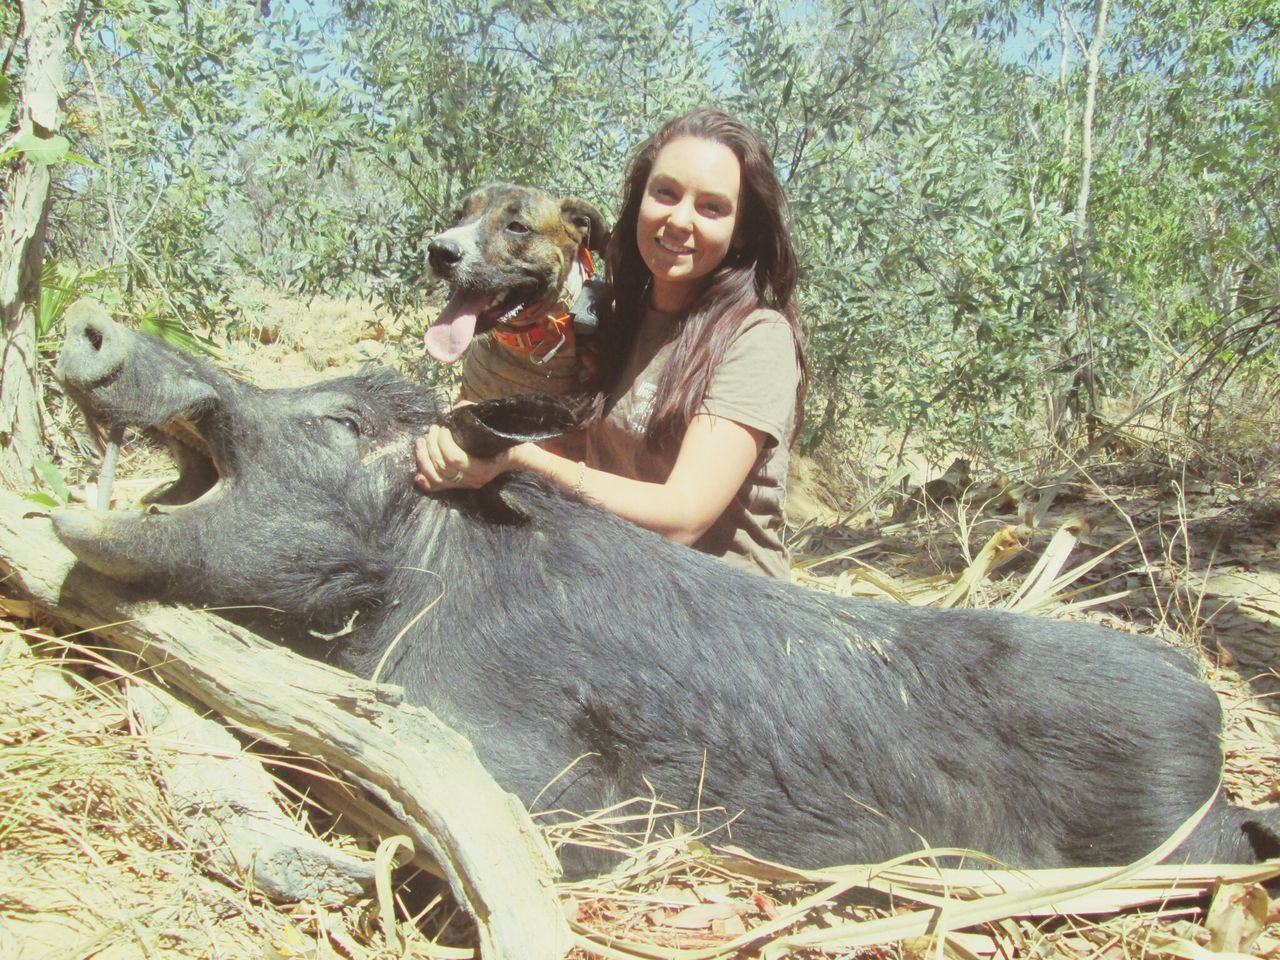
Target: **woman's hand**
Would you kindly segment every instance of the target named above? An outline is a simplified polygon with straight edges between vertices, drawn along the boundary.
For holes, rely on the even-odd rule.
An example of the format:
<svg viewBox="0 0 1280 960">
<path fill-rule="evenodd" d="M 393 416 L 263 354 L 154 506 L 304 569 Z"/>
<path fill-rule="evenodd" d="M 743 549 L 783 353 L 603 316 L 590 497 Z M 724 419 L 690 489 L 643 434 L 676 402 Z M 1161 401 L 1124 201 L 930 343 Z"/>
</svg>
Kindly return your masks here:
<svg viewBox="0 0 1280 960">
<path fill-rule="evenodd" d="M 496 477 L 512 468 L 511 450 L 504 451 L 491 459 L 483 459 L 470 456 L 457 443 L 448 429 L 437 424 L 430 427 L 427 433 L 414 442 L 414 452 L 418 470 L 413 479 L 415 486 L 424 491 L 433 492 L 456 488 L 479 489 Z"/>
</svg>

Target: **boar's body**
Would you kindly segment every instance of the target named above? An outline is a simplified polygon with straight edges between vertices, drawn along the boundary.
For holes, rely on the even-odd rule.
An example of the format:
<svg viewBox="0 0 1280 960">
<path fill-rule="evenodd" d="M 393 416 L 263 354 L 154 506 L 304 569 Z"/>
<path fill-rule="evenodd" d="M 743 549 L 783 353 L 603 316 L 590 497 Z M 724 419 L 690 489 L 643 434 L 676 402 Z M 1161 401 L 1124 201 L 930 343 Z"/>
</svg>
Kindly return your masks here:
<svg viewBox="0 0 1280 960">
<path fill-rule="evenodd" d="M 742 572 L 632 526 L 529 475 L 510 475 L 481 490 L 421 496 L 411 486 L 410 438 L 440 416 L 432 396 L 386 373 L 370 373 L 300 389 L 258 390 L 117 326 L 98 321 L 73 327 L 60 369 L 69 392 L 103 423 L 199 434 L 207 452 L 174 447 L 184 475 L 146 511 L 59 512 L 56 529 L 84 563 L 159 597 L 194 603 L 275 607 L 267 625 L 290 644 L 367 677 L 375 670 L 469 737 L 495 779 L 537 809 L 587 811 L 651 792 L 679 808 L 702 808 L 702 826 L 734 817 L 722 839 L 797 865 L 876 861 L 930 845 L 971 848 L 1023 867 L 1123 863 L 1150 852 L 1214 794 L 1222 765 L 1218 700 L 1181 655 L 1158 643 L 1092 626 L 986 611 L 940 610 L 839 598 Z M 1219 799 L 1177 855 L 1194 860 L 1249 861 L 1274 848 L 1274 812 L 1241 810 Z M 574 873 L 601 863 L 570 850 L 565 863 Z"/>
</svg>

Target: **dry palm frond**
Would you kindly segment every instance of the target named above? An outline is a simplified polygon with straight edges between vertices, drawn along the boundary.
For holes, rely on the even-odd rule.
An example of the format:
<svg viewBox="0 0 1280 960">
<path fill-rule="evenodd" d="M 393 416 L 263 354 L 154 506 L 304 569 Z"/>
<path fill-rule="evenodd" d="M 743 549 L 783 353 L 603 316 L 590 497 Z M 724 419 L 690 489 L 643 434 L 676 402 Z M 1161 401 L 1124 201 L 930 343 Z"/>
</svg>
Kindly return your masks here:
<svg viewBox="0 0 1280 960">
<path fill-rule="evenodd" d="M 1004 526 L 991 536 L 970 565 L 966 569 L 949 592 L 936 603 L 942 607 L 954 607 L 970 595 L 977 584 L 987 579 L 992 572 L 1023 551 L 1025 545 L 1013 526 Z"/>
<path fill-rule="evenodd" d="M 979 585 L 987 581 L 991 574 L 1028 549 L 1017 527 L 1005 524 L 989 537 L 977 555 L 958 576 L 937 575 L 900 580 L 853 556 L 864 546 L 868 549 L 881 541 L 875 541 L 814 562 L 818 563 L 832 559 L 853 559 L 854 565 L 833 578 L 817 578 L 808 573 L 811 567 L 797 567 L 797 582 L 844 596 L 855 595 L 950 608 L 972 599 Z M 1127 596 L 1128 591 L 1097 594 L 1098 584 L 1080 582 L 1136 539 L 1136 534 L 1083 562 L 1065 570 L 1066 563 L 1090 525 L 1081 518 L 1069 518 L 1059 527 L 1032 569 L 1003 607 L 1015 611 L 1064 613 L 1107 603 Z M 1089 593 L 1087 599 L 1075 599 Z"/>
<path fill-rule="evenodd" d="M 813 557 L 798 561 L 792 565 L 795 570 L 805 573 L 812 573 L 817 567 L 836 561 L 853 558 L 859 554 L 867 552 L 879 546 L 885 541 L 881 538 L 860 542 L 843 550 L 817 557 Z"/>
<path fill-rule="evenodd" d="M 1067 590 L 1128 545 L 1136 541 L 1136 534 L 1116 544 L 1095 556 L 1063 572 L 1067 560 L 1079 541 L 1089 530 L 1089 524 L 1081 518 L 1071 518 L 1060 526 L 1034 568 L 1015 593 L 1005 604 L 1006 609 L 1027 613 L 1063 608 L 1064 600 L 1095 589 L 1094 584 L 1071 592 Z M 1129 591 L 1121 591 L 1070 604 L 1071 609 L 1081 609 L 1124 597 Z"/>
<path fill-rule="evenodd" d="M 855 561 L 855 565 L 842 573 L 836 580 L 834 591 L 837 595 L 848 596 L 859 595 L 889 598 L 898 602 L 910 602 L 910 598 L 901 585 L 889 577 L 883 575 L 873 567 L 860 561 Z M 915 586 L 922 585 L 918 580 Z"/>
<path fill-rule="evenodd" d="M 650 849 L 644 871 L 566 887 L 566 896 L 578 911 L 572 925 L 581 955 L 632 960 L 731 960 L 749 948 L 765 958 L 791 957 L 808 950 L 839 954 L 927 937 L 964 955 L 963 942 L 991 940 L 1005 923 L 1050 918 L 1109 915 L 1146 907 L 1145 924 L 1187 912 L 1183 904 L 1201 900 L 1225 884 L 1250 890 L 1280 874 L 1280 860 L 1258 865 L 1159 865 L 1191 831 L 1213 801 L 1209 801 L 1164 844 L 1142 860 L 1124 867 L 1029 870 L 939 868 L 940 857 L 984 859 L 970 851 L 928 850 L 879 865 L 802 870 L 755 859 L 725 847 L 712 856 L 684 846 Z M 716 931 L 716 918 L 743 918 L 753 926 L 742 923 Z M 858 901 L 893 905 L 889 908 L 848 907 Z M 1182 941 L 1155 928 L 1166 945 Z M 788 904 L 779 891 L 797 894 Z"/>
</svg>

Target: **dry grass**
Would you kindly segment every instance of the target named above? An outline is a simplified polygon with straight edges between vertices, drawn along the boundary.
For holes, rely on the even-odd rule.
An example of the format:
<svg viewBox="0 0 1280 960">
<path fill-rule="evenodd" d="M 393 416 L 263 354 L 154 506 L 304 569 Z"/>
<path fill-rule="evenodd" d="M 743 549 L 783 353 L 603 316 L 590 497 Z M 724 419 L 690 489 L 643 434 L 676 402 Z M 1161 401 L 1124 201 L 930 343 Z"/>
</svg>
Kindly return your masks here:
<svg viewBox="0 0 1280 960">
<path fill-rule="evenodd" d="M 44 634 L 0 621 L 0 690 L 11 712 L 0 729 L 0 938 L 0 953 L 7 957 L 243 956 L 256 951 L 285 921 L 198 869 L 196 852 L 184 847 L 151 773 L 147 750 L 134 734 L 119 698 L 112 666 L 84 647 L 54 643 Z"/>
<path fill-rule="evenodd" d="M 551 842 L 586 844 L 626 852 L 626 864 L 607 877 L 562 888 L 578 957 L 710 960 L 749 957 L 1011 957 L 1280 956 L 1280 917 L 1260 882 L 1280 867 L 1192 869 L 1139 864 L 1123 870 L 1016 871 L 939 869 L 930 862 L 939 850 L 887 865 L 806 871 L 760 862 L 724 846 L 716 811 L 673 811 L 649 797 L 547 831 Z M 121 706 L 120 685 L 136 681 L 91 648 L 24 626 L 22 605 L 6 600 L 11 619 L 0 622 L 0 691 L 15 708 L 0 731 L 0 933 L 5 958 L 99 956 L 318 957 L 467 956 L 466 921 L 445 901 L 420 902 L 412 881 L 398 875 L 385 896 L 399 898 L 394 927 L 380 924 L 373 903 L 337 908 L 309 904 L 278 908 L 248 890 L 243 879 L 209 875 L 202 852 L 188 848 L 151 771 L 151 752 Z M 1226 790 L 1246 803 L 1274 801 L 1280 781 L 1280 758 L 1267 706 L 1227 671 L 1214 671 L 1214 681 L 1228 709 Z M 1041 610 L 1072 595 L 1115 551 L 1070 563 L 1088 526 L 1069 522 L 1048 538 L 1028 573 L 1001 594 L 1004 605 Z M 958 603 L 988 580 L 1007 551 L 1028 549 L 1005 531 L 991 538 L 962 571 L 918 582 L 862 565 L 857 579 L 833 577 L 836 588 L 881 581 L 902 595 Z"/>
<path fill-rule="evenodd" d="M 435 948 L 430 937 L 409 924 L 392 925 L 398 936 L 407 932 L 407 952 L 390 950 L 372 902 L 340 907 L 311 904 L 275 905 L 253 892 L 243 877 L 220 876 L 210 870 L 208 851 L 192 848 L 158 781 L 154 765 L 158 751 L 174 747 L 147 740 L 126 710 L 125 684 L 149 682 L 121 670 L 106 653 L 85 645 L 85 637 L 58 637 L 24 623 L 31 616 L 21 603 L 0 600 L 0 694 L 9 709 L 0 727 L 0 956 L 7 960 L 94 958 L 338 958 L 366 960 L 387 956 L 431 956 Z"/>
<path fill-rule="evenodd" d="M 926 855 L 889 864 L 804 871 L 758 861 L 724 847 L 716 811 L 674 811 L 646 797 L 590 817 L 547 828 L 552 844 L 577 843 L 626 852 L 625 864 L 609 876 L 562 888 L 578 958 L 709 960 L 736 958 L 997 958 L 1280 957 L 1280 912 L 1259 882 L 1280 868 L 1174 868 L 1137 864 L 1119 871 L 939 870 Z M 19 602 L 0 600 L 0 695 L 11 708 L 0 726 L 0 959 L 161 957 L 349 958 L 470 956 L 467 922 L 450 903 L 423 894 L 420 879 L 383 869 L 381 920 L 376 904 L 274 906 L 247 888 L 244 878 L 210 874 L 204 851 L 190 849 L 153 773 L 154 746 L 140 736 L 122 704 L 121 685 L 138 682 L 78 637 L 58 639 Z M 1271 543 L 1279 519 L 1258 511 L 1276 491 L 1257 485 L 1264 468 L 1200 450 L 1166 449 L 1134 429 L 1125 463 L 1147 462 L 1151 469 L 1069 487 L 1050 511 L 1008 498 L 998 482 L 906 523 L 883 523 L 877 507 L 898 481 L 864 483 L 833 524 L 804 529 L 796 578 L 812 588 L 916 603 L 998 605 L 1052 615 L 1103 619 L 1123 629 L 1142 629 L 1211 653 L 1204 666 L 1227 709 L 1225 790 L 1246 805 L 1274 802 L 1280 794 L 1280 756 L 1262 663 L 1273 663 L 1280 616 L 1243 588 L 1227 597 L 1223 571 Z M 287 367 L 286 381 L 305 381 L 364 359 L 386 335 L 364 311 L 326 303 L 260 334 L 270 344 L 228 358 L 260 380 L 263 368 Z M 328 822 L 322 810 L 299 803 L 297 816 L 321 827 Z M 1262 636 L 1253 661 L 1241 653 L 1252 630 Z M 1274 552 L 1257 567 L 1277 573 Z M 280 761 L 306 769 L 305 757 Z"/>
</svg>

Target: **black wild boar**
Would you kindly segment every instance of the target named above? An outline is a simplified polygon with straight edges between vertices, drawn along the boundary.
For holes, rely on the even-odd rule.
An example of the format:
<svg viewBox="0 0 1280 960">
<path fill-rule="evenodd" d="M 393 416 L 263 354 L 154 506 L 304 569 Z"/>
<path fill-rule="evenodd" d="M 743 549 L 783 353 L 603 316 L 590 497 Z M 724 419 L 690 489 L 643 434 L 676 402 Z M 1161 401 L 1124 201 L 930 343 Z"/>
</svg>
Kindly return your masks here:
<svg viewBox="0 0 1280 960">
<path fill-rule="evenodd" d="M 680 807 L 720 808 L 733 821 L 723 839 L 797 866 L 878 861 L 928 845 L 972 848 L 1022 867 L 1123 863 L 1150 852 L 1214 793 L 1221 770 L 1219 702 L 1181 655 L 1151 640 L 1090 626 L 987 611 L 952 611 L 843 599 L 748 574 L 627 524 L 529 475 L 508 476 L 482 490 L 424 496 L 412 489 L 410 440 L 440 415 L 434 397 L 387 372 L 375 371 L 299 389 L 259 390 L 107 320 L 86 320 L 71 328 L 59 368 L 62 381 L 91 417 L 110 427 L 138 426 L 170 442 L 182 475 L 140 511 L 58 511 L 55 529 L 83 563 L 154 596 L 197 604 L 255 604 L 280 611 L 267 626 L 288 643 L 367 677 L 385 655 L 382 675 L 467 735 L 497 781 L 540 809 L 592 810 L 650 791 Z M 1276 811 L 1240 809 L 1219 798 L 1176 856 L 1198 861 L 1251 861 L 1276 851 Z M 570 850 L 563 856 L 571 873 L 600 864 Z"/>
</svg>

